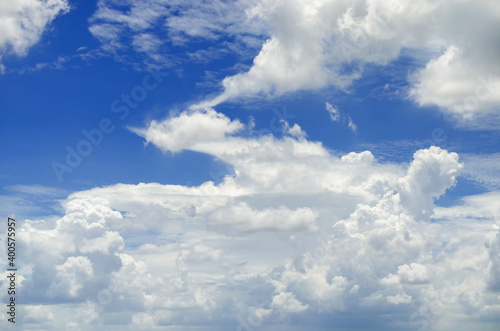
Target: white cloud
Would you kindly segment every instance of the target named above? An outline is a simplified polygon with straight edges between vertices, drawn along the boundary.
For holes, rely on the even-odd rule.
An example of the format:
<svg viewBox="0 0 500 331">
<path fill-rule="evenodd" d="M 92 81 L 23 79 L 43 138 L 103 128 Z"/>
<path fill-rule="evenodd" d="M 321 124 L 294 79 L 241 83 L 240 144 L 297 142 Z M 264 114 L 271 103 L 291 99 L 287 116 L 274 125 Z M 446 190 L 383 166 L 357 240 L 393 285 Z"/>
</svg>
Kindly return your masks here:
<svg viewBox="0 0 500 331">
<path fill-rule="evenodd" d="M 500 191 L 492 191 L 486 193 L 462 197 L 460 203 L 452 207 L 445 208 L 441 207 L 436 208 L 433 217 L 439 219 L 462 219 L 473 218 L 471 219 L 480 218 L 493 219 L 496 215 L 500 215 L 500 207 L 497 202 L 500 197 Z"/>
<path fill-rule="evenodd" d="M 36 44 L 47 27 L 58 15 L 68 13 L 69 7 L 67 0 L 33 0 L 31 1 L 0 1 L 0 58 L 7 53 L 13 53 L 19 56 L 23 56 L 27 54 L 29 48 Z"/>
<path fill-rule="evenodd" d="M 242 231 L 274 230 L 287 231 L 293 230 L 314 231 L 318 229 L 315 223 L 318 214 L 309 208 L 299 208 L 295 210 L 291 210 L 283 206 L 276 208 L 269 208 L 261 210 L 255 210 L 249 207 L 247 203 L 241 203 L 233 205 L 229 208 L 221 208 L 209 216 L 213 226 L 225 228 L 239 232 Z"/>
<path fill-rule="evenodd" d="M 38 185 L 30 185 L 32 186 L 24 185 L 10 185 L 3 188 L 18 193 L 32 195 L 40 197 L 40 196 L 44 196 L 55 197 L 67 195 L 68 192 L 62 189 L 53 187 L 49 187 Z"/>
<path fill-rule="evenodd" d="M 409 85 L 404 94 L 421 106 L 437 106 L 440 110 L 457 117 L 462 126 L 483 127 L 493 118 L 498 121 L 500 72 L 496 63 L 499 53 L 496 41 L 498 34 L 497 0 L 465 1 L 441 0 L 395 1 L 365 0 L 344 1 L 324 0 L 305 2 L 301 0 L 279 1 L 262 0 L 216 1 L 211 2 L 158 0 L 146 2 L 135 0 L 118 7 L 113 1 L 100 0 L 96 11 L 90 21 L 90 32 L 102 42 L 102 48 L 122 61 L 124 56 L 117 54 L 118 50 L 132 48 L 148 57 L 147 61 L 157 67 L 167 65 L 173 60 L 168 50 L 172 45 L 181 46 L 200 41 L 211 45 L 188 58 L 202 61 L 216 58 L 223 54 L 234 54 L 254 57 L 252 66 L 244 71 L 229 75 L 222 80 L 223 91 L 215 97 L 193 105 L 194 110 L 214 106 L 222 102 L 255 95 L 276 96 L 300 90 L 316 90 L 332 86 L 344 91 L 354 86 L 357 79 L 361 78 L 366 64 L 384 66 L 396 60 L 403 52 L 417 63 L 424 59 L 425 67 L 418 68 L 405 78 Z M 350 119 L 350 129 L 357 131 L 354 122 Z M 156 34 L 152 28 L 162 27 Z"/>
<path fill-rule="evenodd" d="M 387 296 L 387 302 L 395 305 L 404 304 L 409 304 L 411 301 L 412 297 L 406 294 L 400 294 L 392 296 Z"/>
<path fill-rule="evenodd" d="M 203 111 L 188 113 L 183 113 L 176 117 L 173 117 L 160 123 L 153 121 L 149 124 L 148 128 L 144 130 L 136 129 L 132 130 L 145 138 L 147 142 L 151 142 L 158 146 L 164 151 L 177 152 L 186 149 L 192 148 L 196 143 L 203 142 L 214 142 L 222 140 L 227 134 L 231 134 L 236 132 L 244 127 L 238 120 L 232 121 L 223 114 L 219 113 L 212 109 L 208 109 Z"/>
<path fill-rule="evenodd" d="M 500 222 L 498 219 L 490 234 L 490 239 L 486 243 L 490 260 L 487 271 L 488 273 L 488 285 L 489 289 L 500 293 Z"/>
<path fill-rule="evenodd" d="M 460 173 L 463 166 L 458 163 L 458 155 L 455 153 L 450 153 L 437 147 L 433 146 L 428 149 L 417 151 L 414 155 L 414 160 L 408 170 L 408 174 L 399 181 L 400 192 L 402 201 L 409 206 L 409 207 L 418 218 L 429 218 L 432 214 L 433 198 L 436 198 L 444 194 L 447 189 L 455 184 L 456 178 Z"/>
<path fill-rule="evenodd" d="M 297 124 L 296 123 L 291 127 L 290 128 L 287 122 L 286 123 L 286 133 L 293 137 L 306 137 L 307 135 L 305 131 Z"/>
<path fill-rule="evenodd" d="M 330 119 L 334 122 L 339 121 L 342 119 L 344 123 L 347 121 L 347 125 L 353 132 L 357 132 L 357 126 L 349 115 L 341 115 L 340 111 L 339 111 L 338 107 L 332 105 L 328 102 L 325 102 L 325 107 L 330 116 Z"/>
<path fill-rule="evenodd" d="M 103 42 L 103 48 L 114 54 L 120 48 L 129 47 L 146 54 L 157 65 L 165 65 L 169 60 L 166 44 L 183 45 L 202 40 L 212 44 L 190 59 L 202 57 L 215 58 L 213 54 L 242 54 L 260 47 L 260 52 L 254 57 L 253 64 L 248 70 L 231 75 L 222 80 L 223 93 L 213 98 L 192 106 L 197 109 L 214 106 L 222 102 L 255 95 L 276 96 L 300 90 L 316 90 L 331 86 L 344 90 L 349 89 L 362 74 L 365 64 L 386 65 L 398 58 L 403 51 L 418 62 L 423 57 L 428 64 L 407 76 L 409 97 L 422 106 L 435 106 L 465 121 L 465 125 L 476 126 L 478 121 L 485 125 L 492 114 L 498 113 L 499 103 L 498 94 L 500 72 L 496 65 L 498 50 L 495 42 L 498 30 L 498 5 L 495 0 L 465 1 L 458 4 L 451 0 L 388 1 L 372 0 L 336 1 L 332 0 L 300 1 L 239 0 L 235 2 L 217 1 L 206 3 L 194 1 L 171 1 L 157 0 L 148 2 L 132 1 L 124 7 L 117 7 L 112 1 L 100 0 L 96 11 L 91 20 L 90 32 Z M 165 34 L 151 34 L 151 27 L 166 26 Z M 352 118 L 350 128 L 356 131 Z"/>
<path fill-rule="evenodd" d="M 119 269 L 119 262 L 114 254 L 123 249 L 123 240 L 118 233 L 109 231 L 109 225 L 122 218 L 119 213 L 110 209 L 104 199 L 90 198 L 86 200 L 72 200 L 66 204 L 66 215 L 56 220 L 51 220 L 46 222 L 25 220 L 18 229 L 19 249 L 23 251 L 23 264 L 28 268 L 26 280 L 22 284 L 23 291 L 27 291 L 24 300 L 28 303 L 38 302 L 43 298 L 43 302 L 59 302 L 67 300 L 84 301 L 95 286 L 99 287 L 109 281 L 109 272 L 115 268 Z"/>
<path fill-rule="evenodd" d="M 435 105 L 458 115 L 467 120 L 473 119 L 475 113 L 479 112 L 498 111 L 500 102 L 500 76 L 490 67 L 484 68 L 481 59 L 469 59 L 464 53 L 471 50 L 462 50 L 455 46 L 451 46 L 437 59 L 431 60 L 424 69 L 418 71 L 410 79 L 415 83 L 409 95 L 416 100 L 420 106 Z"/>
<path fill-rule="evenodd" d="M 406 264 L 398 267 L 398 274 L 400 278 L 403 282 L 412 284 L 425 283 L 429 281 L 429 276 L 426 267 L 417 263 L 413 263 L 409 265 Z"/>
<path fill-rule="evenodd" d="M 201 1 L 157 0 L 147 1 L 133 0 L 118 4 L 115 0 L 99 0 L 96 11 L 90 19 L 89 31 L 101 42 L 101 49 L 108 54 L 114 55 L 116 59 L 124 61 L 123 55 L 117 52 L 127 49 L 131 49 L 147 56 L 142 64 L 157 67 L 169 66 L 173 62 L 184 61 L 186 57 L 182 56 L 177 57 L 173 60 L 174 55 L 170 51 L 172 46 L 179 47 L 186 46 L 193 42 L 205 41 L 213 44 L 205 49 L 199 48 L 195 56 L 189 58 L 203 61 L 229 52 L 246 53 L 260 46 L 259 35 L 263 33 L 262 29 L 248 21 L 245 10 L 253 0 L 199 2 Z M 232 40 L 222 43 L 218 41 L 229 36 Z"/>
<path fill-rule="evenodd" d="M 350 116 L 348 116 L 348 126 L 353 132 L 357 132 L 358 128 L 356 124 L 355 124 Z"/>
<path fill-rule="evenodd" d="M 364 151 L 360 153 L 351 152 L 348 154 L 341 157 L 341 161 L 345 162 L 354 163 L 372 163 L 375 159 L 371 152 L 369 151 Z"/>
<path fill-rule="evenodd" d="M 303 305 L 296 299 L 294 294 L 289 292 L 283 292 L 274 296 L 272 300 L 271 307 L 279 311 L 287 313 L 295 313 L 303 311 L 309 307 Z"/>
<path fill-rule="evenodd" d="M 84 238 L 81 243 L 79 248 L 80 252 L 86 254 L 91 253 L 100 252 L 104 254 L 109 254 L 110 251 L 119 251 L 123 249 L 124 243 L 123 239 L 118 232 L 110 231 L 106 231 L 102 237 L 95 238 L 89 239 Z"/>
<path fill-rule="evenodd" d="M 500 153 L 495 153 L 491 154 L 465 154 L 462 156 L 464 163 L 463 176 L 476 182 L 484 186 L 490 190 L 498 190 L 500 187 Z"/>
<path fill-rule="evenodd" d="M 220 184 L 206 183 L 198 187 L 186 187 L 155 184 L 119 185 L 77 193 L 71 197 L 99 196 L 108 199 L 113 207 L 124 211 L 126 218 L 120 226 L 137 226 L 132 220 L 138 217 L 145 220 L 146 229 L 179 234 L 166 236 L 174 244 L 152 246 L 138 255 L 149 251 L 147 260 L 153 264 L 155 251 L 177 268 L 183 277 L 163 276 L 180 285 L 176 288 L 167 287 L 169 293 L 178 293 L 187 283 L 191 284 L 182 295 L 182 301 L 169 301 L 161 307 L 205 307 L 213 317 L 223 308 L 225 282 L 220 283 L 220 275 L 229 273 L 237 283 L 230 286 L 232 293 L 249 286 L 248 282 L 257 280 L 273 284 L 274 294 L 257 293 L 254 298 L 260 302 L 267 297 L 269 303 L 261 305 L 252 304 L 242 295 L 238 295 L 238 312 L 250 312 L 265 322 L 299 313 L 330 314 L 339 318 L 341 311 L 355 311 L 358 315 L 376 306 L 380 311 L 392 311 L 394 305 L 405 306 L 406 318 L 399 323 L 409 323 L 409 314 L 433 304 L 427 286 L 432 286 L 437 293 L 447 289 L 446 280 L 457 274 L 468 281 L 481 280 L 473 286 L 464 289 L 453 284 L 452 290 L 474 296 L 488 285 L 482 275 L 490 260 L 483 244 L 488 230 L 477 228 L 474 240 L 461 233 L 462 225 L 455 228 L 426 221 L 433 209 L 433 200 L 453 185 L 461 167 L 456 154 L 434 147 L 416 152 L 410 167 L 378 163 L 369 151 L 334 157 L 320 145 L 304 139 L 262 137 L 250 138 L 235 137 L 223 128 L 217 139 L 207 143 L 201 135 L 182 147 L 211 154 L 231 164 L 235 175 L 227 175 Z M 221 121 L 217 116 L 191 112 L 167 119 L 164 123 L 165 130 L 157 130 L 154 144 L 163 149 L 171 149 L 169 141 L 160 137 L 172 135 L 169 124 L 182 117 L 186 127 L 198 122 L 197 113 L 209 121 Z M 466 299 L 457 310 L 451 304 L 438 320 L 452 321 L 466 313 L 471 300 Z M 174 313 L 161 313 L 161 320 L 183 324 Z M 292 260 L 289 254 L 289 245 L 300 251 Z M 196 293 L 211 293 L 210 300 L 197 298 Z M 470 262 L 460 264 L 464 252 L 469 252 Z M 495 299 L 484 299 L 484 307 L 494 303 Z M 237 122 L 226 120 L 222 127 L 226 128 Z M 280 267 L 275 271 L 265 271 L 271 265 Z M 217 285 L 204 284 L 206 279 L 212 279 Z M 157 302 L 163 294 L 157 293 L 152 302 Z M 318 232 L 298 231 L 304 228 L 315 231 L 317 225 Z M 465 270 L 475 270 L 469 277 Z M 206 316 L 201 313 L 197 317 L 203 320 Z M 431 320 L 429 316 L 423 315 L 422 319 Z M 326 240 L 319 240 L 324 232 Z M 286 238 L 278 239 L 287 232 Z M 442 254 L 433 254 L 438 249 Z M 207 230 L 199 230 L 208 225 Z M 230 236 L 236 232 L 237 238 Z M 443 248 L 453 238 L 452 243 Z"/>
<path fill-rule="evenodd" d="M 186 328 L 195 323 L 198 330 L 233 329 L 258 320 L 263 330 L 275 327 L 289 328 L 301 316 L 317 325 L 337 321 L 346 324 L 354 321 L 348 316 L 370 316 L 370 328 L 401 329 L 419 321 L 436 330 L 466 330 L 479 325 L 475 316 L 490 316 L 498 304 L 498 227 L 493 218 L 499 207 L 497 194 L 469 197 L 461 205 L 436 208 L 432 202 L 453 186 L 461 168 L 457 155 L 436 147 L 416 151 L 410 165 L 379 163 L 369 151 L 336 156 L 319 143 L 285 134 L 280 140 L 271 136 L 243 137 L 234 135 L 245 129 L 242 123 L 211 111 L 181 113 L 139 131 L 158 148 L 170 151 L 191 150 L 207 153 L 228 163 L 235 170 L 217 183 L 207 182 L 198 186 L 166 185 L 152 183 L 132 185 L 119 184 L 73 193 L 64 203 L 65 215 L 51 222 L 25 221 L 19 230 L 24 262 L 22 287 L 27 305 L 42 299 L 54 305 L 52 325 L 66 325 L 71 322 L 97 328 L 118 329 L 144 322 L 152 329 L 167 326 Z M 495 323 L 482 320 L 481 329 L 494 331 Z M 473 216 L 475 207 L 483 219 L 471 218 L 464 222 L 463 215 Z M 432 213 L 443 216 L 447 221 L 428 221 Z M 311 325 L 296 325 L 299 330 L 311 329 Z M 188 139 L 178 139 L 181 131 Z M 5 294 L 5 281 L 0 290 Z M 0 264 L 6 257 L 0 254 Z"/>
<path fill-rule="evenodd" d="M 389 285 L 393 285 L 401 283 L 410 284 L 419 284 L 428 283 L 430 280 L 426 266 L 416 263 L 411 263 L 410 265 L 406 264 L 398 266 L 397 275 L 390 275 L 383 279 L 381 282 Z"/>
<path fill-rule="evenodd" d="M 65 201 L 63 217 L 21 222 L 18 234 L 24 265 L 19 280 L 26 304 L 48 303 L 27 315 L 27 322 L 53 323 L 55 330 L 74 324 L 82 329 L 165 328 L 234 329 L 236 324 L 257 318 L 263 329 L 312 329 L 311 325 L 293 325 L 301 315 L 315 325 L 347 325 L 362 316 L 369 316 L 369 329 L 399 330 L 414 327 L 415 320 L 435 330 L 495 330 L 500 288 L 499 225 L 494 219 L 500 210 L 498 192 L 466 197 L 455 206 L 435 208 L 434 201 L 453 188 L 462 168 L 458 155 L 436 147 L 418 150 L 410 164 L 380 163 L 370 151 L 336 156 L 319 142 L 308 140 L 300 125 L 283 122 L 283 137 L 253 136 L 252 128 L 210 109 L 186 111 L 133 131 L 160 150 L 175 153 L 185 150 L 206 153 L 230 165 L 221 180 L 209 181 L 197 186 L 151 184 L 118 184 L 74 193 Z M 164 39 L 147 31 L 164 22 L 171 42 L 181 44 L 193 39 L 217 40 L 249 31 L 249 35 L 271 34 L 249 71 L 224 79 L 225 90 L 216 102 L 251 94 L 277 95 L 301 89 L 316 89 L 331 85 L 347 89 L 361 73 L 362 63 L 385 64 L 396 58 L 403 48 L 429 49 L 438 54 L 425 68 L 411 76 L 413 87 L 411 95 L 420 104 L 436 105 L 456 113 L 488 112 L 496 105 L 495 95 L 476 109 L 452 108 L 474 85 L 469 81 L 484 69 L 470 65 L 485 57 L 485 68 L 492 63 L 491 53 L 470 55 L 448 21 L 465 10 L 458 5 L 444 13 L 450 1 L 400 1 L 390 8 L 384 1 L 238 1 L 238 13 L 231 13 L 226 1 L 198 4 L 194 2 L 130 1 L 126 11 L 118 11 L 112 1 L 99 1 L 99 9 L 91 20 L 90 31 L 114 52 L 128 45 L 160 62 Z M 354 132 L 357 125 L 328 102 L 324 105 L 333 122 L 343 118 Z M 18 186 L 9 188 L 25 194 L 60 193 L 47 188 Z M 443 31 L 437 31 L 428 19 L 442 22 Z M 5 276 L 0 291 L 6 294 Z M 489 48 L 475 41 L 481 51 Z M 494 25 L 488 15 L 486 25 Z M 483 5 L 473 10 L 484 12 Z M 440 69 L 446 74 L 435 77 Z M 438 81 L 440 89 L 430 84 Z"/>
<path fill-rule="evenodd" d="M 330 119 L 335 122 L 336 120 L 337 122 L 340 118 L 340 114 L 338 108 L 334 106 L 327 102 L 326 102 L 325 106 L 330 115 Z"/>
<path fill-rule="evenodd" d="M 223 92 L 216 97 L 197 104 L 193 108 L 213 106 L 225 101 L 252 95 L 276 96 L 300 90 L 315 90 L 330 86 L 343 90 L 353 86 L 356 80 L 361 77 L 365 64 L 385 65 L 397 59 L 403 50 L 417 61 L 425 54 L 429 58 L 426 66 L 408 75 L 409 97 L 422 106 L 436 106 L 473 126 L 475 120 L 488 121 L 482 117 L 497 113 L 500 105 L 499 92 L 500 70 L 496 64 L 499 50 L 495 41 L 498 37 L 498 3 L 494 0 L 456 2 L 449 0 L 390 1 L 370 0 L 344 1 L 274 1 L 262 0 L 250 4 L 246 12 L 248 17 L 256 21 L 258 25 L 266 28 L 270 36 L 262 46 L 260 53 L 255 57 L 252 66 L 248 71 L 229 76 L 222 81 Z M 356 131 L 353 123 L 350 128 Z"/>
<path fill-rule="evenodd" d="M 143 33 L 133 37 L 132 45 L 139 51 L 147 54 L 157 60 L 161 59 L 157 56 L 160 45 L 161 47 L 161 41 L 155 36 L 151 34 L 147 33 Z"/>
<path fill-rule="evenodd" d="M 89 279 L 93 276 L 93 270 L 91 261 L 86 256 L 79 256 L 75 257 L 71 256 L 63 264 L 55 266 L 56 272 L 56 277 L 48 290 L 48 295 L 51 296 L 61 295 L 73 298 L 78 296 L 78 292 L 83 288 L 83 282 Z"/>
<path fill-rule="evenodd" d="M 40 305 L 31 305 L 25 308 L 28 308 L 26 309 L 27 313 L 23 320 L 24 323 L 34 324 L 38 324 L 39 325 L 45 322 L 49 322 L 53 320 L 54 316 L 50 309 L 46 306 Z"/>
</svg>

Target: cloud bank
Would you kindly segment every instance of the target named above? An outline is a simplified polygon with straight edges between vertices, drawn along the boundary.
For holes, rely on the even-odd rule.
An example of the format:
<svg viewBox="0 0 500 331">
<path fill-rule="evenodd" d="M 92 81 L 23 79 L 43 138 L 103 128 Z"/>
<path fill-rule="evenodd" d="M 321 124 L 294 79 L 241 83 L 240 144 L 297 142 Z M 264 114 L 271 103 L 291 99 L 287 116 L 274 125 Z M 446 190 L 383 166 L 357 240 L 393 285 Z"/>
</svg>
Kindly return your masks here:
<svg viewBox="0 0 500 331">
<path fill-rule="evenodd" d="M 164 152 L 197 151 L 212 155 L 231 165 L 233 172 L 227 173 L 219 184 L 209 181 L 197 186 L 150 184 L 120 184 L 73 193 L 64 203 L 66 215 L 53 221 L 25 221 L 19 231 L 24 260 L 20 288 L 30 312 L 21 323 L 27 328 L 48 325 L 85 330 L 135 328 L 152 330 L 169 328 L 207 330 L 269 330 L 278 328 L 300 330 L 325 327 L 332 330 L 343 330 L 346 324 L 363 329 L 385 329 L 468 330 L 472 328 L 496 330 L 499 308 L 499 242 L 498 203 L 490 203 L 494 197 L 478 196 L 460 206 L 435 208 L 434 201 L 453 187 L 462 168 L 458 155 L 436 147 L 416 151 L 410 165 L 379 163 L 369 151 L 338 156 L 327 150 L 321 143 L 286 134 L 280 139 L 270 136 L 240 137 L 237 132 L 246 128 L 238 119 L 232 120 L 213 110 L 184 112 L 135 131 Z M 482 219 L 463 218 L 475 214 L 478 207 L 483 209 Z"/>
</svg>

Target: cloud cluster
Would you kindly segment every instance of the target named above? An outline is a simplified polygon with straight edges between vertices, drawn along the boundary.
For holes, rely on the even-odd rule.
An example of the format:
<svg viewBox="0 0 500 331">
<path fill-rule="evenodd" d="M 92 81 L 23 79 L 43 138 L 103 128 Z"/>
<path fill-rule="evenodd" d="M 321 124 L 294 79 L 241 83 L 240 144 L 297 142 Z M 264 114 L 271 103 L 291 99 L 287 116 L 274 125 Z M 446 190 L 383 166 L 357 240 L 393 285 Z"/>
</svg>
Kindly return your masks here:
<svg viewBox="0 0 500 331">
<path fill-rule="evenodd" d="M 0 60 L 4 54 L 12 53 L 21 56 L 26 55 L 28 49 L 38 42 L 42 34 L 50 23 L 59 15 L 69 11 L 69 6 L 67 0 L 35 0 L 31 1 L 2 1 L 0 4 Z M 0 72 L 4 69 L 0 61 Z"/>
<path fill-rule="evenodd" d="M 231 120 L 213 110 L 184 112 L 138 131 L 148 141 L 164 151 L 177 152 L 184 149 L 207 153 L 228 163 L 233 169 L 219 184 L 209 181 L 198 186 L 164 185 L 155 183 L 132 185 L 120 184 L 73 193 L 65 202 L 65 215 L 54 222 L 26 221 L 19 232 L 25 266 L 20 287 L 27 295 L 23 300 L 34 309 L 23 323 L 29 327 L 35 322 L 69 328 L 77 325 L 81 330 L 131 328 L 162 329 L 168 325 L 182 329 L 195 325 L 198 330 L 271 329 L 277 326 L 302 330 L 328 325 L 330 329 L 342 330 L 344 325 L 355 325 L 360 329 L 381 329 L 392 330 L 418 328 L 438 330 L 479 328 L 494 331 L 500 304 L 498 293 L 498 226 L 494 219 L 499 207 L 494 197 L 481 196 L 465 201 L 463 205 L 435 208 L 433 202 L 453 186 L 462 168 L 457 155 L 435 147 L 417 151 L 410 165 L 380 164 L 369 151 L 335 156 L 320 144 L 300 136 L 285 135 L 280 139 L 269 136 L 242 137 L 235 135 L 245 127 L 238 119 Z M 483 209 L 481 221 L 470 217 L 478 208 Z M 41 306 L 39 302 L 51 302 L 52 306 Z M 359 315 L 366 316 L 366 322 L 359 322 Z"/>
</svg>

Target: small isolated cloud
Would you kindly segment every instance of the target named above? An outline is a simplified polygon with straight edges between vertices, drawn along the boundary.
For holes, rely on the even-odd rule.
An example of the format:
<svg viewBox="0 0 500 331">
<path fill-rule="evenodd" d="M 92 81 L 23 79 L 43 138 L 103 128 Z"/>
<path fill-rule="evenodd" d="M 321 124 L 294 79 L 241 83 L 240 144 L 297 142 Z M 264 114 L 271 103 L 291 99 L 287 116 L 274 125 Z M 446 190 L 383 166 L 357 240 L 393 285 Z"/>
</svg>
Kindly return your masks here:
<svg viewBox="0 0 500 331">
<path fill-rule="evenodd" d="M 357 132 L 358 129 L 356 124 L 355 124 L 350 116 L 348 116 L 348 126 L 353 132 Z"/>
<path fill-rule="evenodd" d="M 345 124 L 346 120 L 348 126 L 353 132 L 357 132 L 357 125 L 353 122 L 352 118 L 348 115 L 343 116 L 340 112 L 338 108 L 339 107 L 334 106 L 328 102 L 325 102 L 325 107 L 330 116 L 330 118 L 333 122 L 340 121 L 342 118 Z"/>
<path fill-rule="evenodd" d="M 326 109 L 330 115 L 330 119 L 335 122 L 336 120 L 337 122 L 340 118 L 340 114 L 338 109 L 335 105 L 335 107 L 328 102 L 326 102 L 325 107 L 326 105 Z"/>
</svg>

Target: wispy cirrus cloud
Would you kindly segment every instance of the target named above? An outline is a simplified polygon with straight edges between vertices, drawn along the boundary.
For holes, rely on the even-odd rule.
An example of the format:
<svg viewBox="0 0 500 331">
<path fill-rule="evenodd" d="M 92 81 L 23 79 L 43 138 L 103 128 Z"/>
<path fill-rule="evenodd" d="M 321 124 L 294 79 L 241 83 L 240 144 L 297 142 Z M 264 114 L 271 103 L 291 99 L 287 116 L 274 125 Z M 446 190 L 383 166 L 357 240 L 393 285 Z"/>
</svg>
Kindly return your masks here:
<svg viewBox="0 0 500 331">
<path fill-rule="evenodd" d="M 188 57 L 192 61 L 205 61 L 215 56 L 211 53 L 221 54 L 245 52 L 260 46 L 261 35 L 266 32 L 262 28 L 249 22 L 244 10 L 253 2 L 248 0 L 203 2 L 195 1 L 175 1 L 157 0 L 145 2 L 141 1 L 130 1 L 125 6 L 117 5 L 114 1 L 100 0 L 96 11 L 90 19 L 89 31 L 101 42 L 101 51 L 123 60 L 124 51 L 132 50 L 146 56 L 145 60 L 150 66 L 165 67 L 184 60 L 183 56 L 179 56 L 178 49 L 186 49 L 186 53 L 193 53 L 189 46 L 208 42 L 210 46 L 206 49 L 198 48 L 195 55 Z"/>
</svg>

